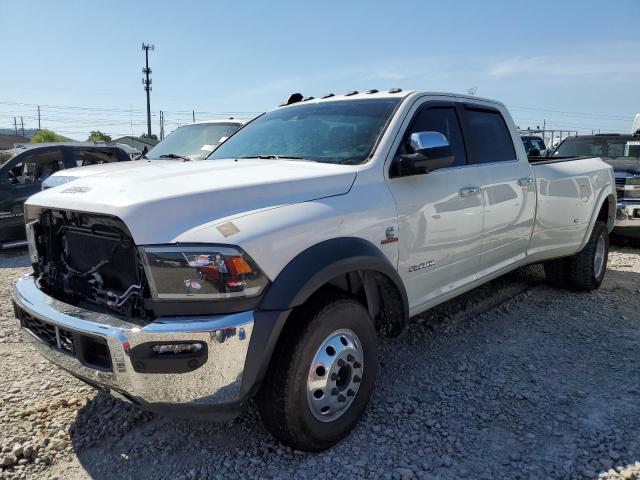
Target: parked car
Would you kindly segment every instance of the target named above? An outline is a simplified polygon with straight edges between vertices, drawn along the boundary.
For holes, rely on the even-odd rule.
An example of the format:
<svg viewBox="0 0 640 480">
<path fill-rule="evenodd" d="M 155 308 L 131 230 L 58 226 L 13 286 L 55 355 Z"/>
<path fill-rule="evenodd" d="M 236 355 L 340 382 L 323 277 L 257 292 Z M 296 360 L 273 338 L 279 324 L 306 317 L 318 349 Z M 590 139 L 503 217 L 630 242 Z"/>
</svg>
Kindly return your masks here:
<svg viewBox="0 0 640 480">
<path fill-rule="evenodd" d="M 294 448 L 313 452 L 332 446 L 350 431 L 364 411 L 373 390 L 379 361 L 377 334 L 397 335 L 413 316 L 524 264 L 543 262 L 549 283 L 581 291 L 599 288 L 606 271 L 609 233 L 616 217 L 613 169 L 599 158 L 545 159 L 530 164 L 514 123 L 503 104 L 471 96 L 393 91 L 304 99 L 294 94 L 285 105 L 258 117 L 220 145 L 206 161 L 158 160 L 109 165 L 62 188 L 49 189 L 31 197 L 25 207 L 33 275 L 18 281 L 13 292 L 16 315 L 24 336 L 47 358 L 92 385 L 148 410 L 220 420 L 232 419 L 253 396 L 265 426 L 276 438 Z"/>
<path fill-rule="evenodd" d="M 591 156 L 596 155 L 601 157 L 614 168 L 617 197 L 617 209 L 615 229 L 615 233 L 621 235 L 640 238 L 640 137 L 636 136 L 620 134 L 600 134 L 566 138 L 553 152 L 551 157 L 556 158 L 566 156 Z"/>
<path fill-rule="evenodd" d="M 528 156 L 545 156 L 547 152 L 547 148 L 543 138 L 539 136 L 531 135 L 521 135 L 521 139 L 522 141 Z"/>
<path fill-rule="evenodd" d="M 203 121 L 179 127 L 148 151 L 136 157 L 138 159 L 154 160 L 179 159 L 183 161 L 202 160 L 208 156 L 219 145 L 244 125 L 245 120 L 229 119 L 227 120 L 213 120 Z M 92 175 L 101 171 L 101 166 L 89 170 L 83 169 L 76 169 L 53 175 L 43 186 L 45 189 L 62 184 L 83 176 Z"/>
<path fill-rule="evenodd" d="M 150 159 L 157 159 L 183 157 L 189 160 L 204 160 L 218 146 L 244 125 L 245 121 L 236 119 L 210 120 L 198 122 L 180 127 L 175 130 L 150 150 L 144 157 Z"/>
<path fill-rule="evenodd" d="M 7 248 L 26 244 L 23 214 L 23 203 L 31 195 L 41 190 L 43 182 L 56 172 L 64 173 L 67 169 L 82 166 L 124 161 L 129 160 L 129 156 L 121 148 L 91 143 L 60 143 L 46 144 L 24 144 L 17 148 L 2 152 L 2 163 L 0 167 L 0 248 Z"/>
</svg>

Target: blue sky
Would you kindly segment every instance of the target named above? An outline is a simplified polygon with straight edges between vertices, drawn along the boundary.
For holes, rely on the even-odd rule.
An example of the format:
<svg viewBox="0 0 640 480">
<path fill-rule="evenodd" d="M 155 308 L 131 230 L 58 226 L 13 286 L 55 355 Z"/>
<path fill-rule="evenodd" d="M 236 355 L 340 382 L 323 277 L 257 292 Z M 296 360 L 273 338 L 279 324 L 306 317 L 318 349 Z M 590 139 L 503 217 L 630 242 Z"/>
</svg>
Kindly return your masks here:
<svg viewBox="0 0 640 480">
<path fill-rule="evenodd" d="M 260 112 L 275 106 L 295 90 L 307 95 L 400 86 L 405 89 L 460 92 L 477 86 L 477 95 L 506 102 L 520 127 L 543 125 L 580 130 L 629 131 L 633 115 L 640 110 L 640 0 L 594 1 L 449 1 L 342 2 L 327 0 L 322 2 L 280 1 L 262 2 L 166 1 L 64 1 L 0 0 L 0 34 L 2 74 L 0 78 L 0 127 L 10 127 L 14 115 L 25 117 L 25 127 L 36 127 L 35 105 L 42 105 L 42 126 L 82 140 L 95 128 L 116 135 L 145 132 L 145 99 L 142 85 L 143 41 L 156 44 L 151 56 L 153 131 L 158 132 L 158 110 L 165 110 L 168 130 L 190 121 L 192 108 L 200 120 L 227 112 Z"/>
</svg>

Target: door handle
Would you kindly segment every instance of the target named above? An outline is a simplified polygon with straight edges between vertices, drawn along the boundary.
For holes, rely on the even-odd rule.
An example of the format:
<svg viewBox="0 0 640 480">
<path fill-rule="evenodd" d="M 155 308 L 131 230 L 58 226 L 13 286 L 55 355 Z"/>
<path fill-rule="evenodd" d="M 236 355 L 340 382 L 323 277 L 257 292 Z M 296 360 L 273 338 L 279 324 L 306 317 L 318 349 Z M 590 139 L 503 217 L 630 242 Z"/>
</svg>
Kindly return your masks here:
<svg viewBox="0 0 640 480">
<path fill-rule="evenodd" d="M 518 184 L 522 187 L 528 187 L 534 184 L 534 179 L 532 178 L 521 178 L 518 180 Z"/>
<path fill-rule="evenodd" d="M 477 186 L 473 186 L 471 187 L 465 187 L 461 189 L 460 189 L 459 193 L 461 197 L 469 197 L 480 194 L 481 188 Z"/>
</svg>

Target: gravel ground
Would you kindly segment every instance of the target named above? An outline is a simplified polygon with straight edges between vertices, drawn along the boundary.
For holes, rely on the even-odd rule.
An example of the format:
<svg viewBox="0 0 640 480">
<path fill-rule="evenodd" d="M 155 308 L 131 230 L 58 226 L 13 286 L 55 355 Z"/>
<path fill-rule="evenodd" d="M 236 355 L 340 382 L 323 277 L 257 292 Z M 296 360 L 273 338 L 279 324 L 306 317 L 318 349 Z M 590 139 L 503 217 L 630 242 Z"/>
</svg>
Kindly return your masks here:
<svg viewBox="0 0 640 480">
<path fill-rule="evenodd" d="M 587 294 L 555 290 L 542 285 L 539 266 L 522 269 L 441 306 L 416 319 L 402 337 L 383 341 L 378 386 L 364 418 L 348 438 L 329 451 L 314 455 L 293 451 L 275 442 L 262 427 L 254 408 L 230 424 L 211 424 L 144 413 L 89 388 L 37 356 L 30 347 L 20 342 L 8 295 L 14 279 L 28 271 L 25 251 L 0 255 L 0 369 L 3 381 L 0 391 L 0 479 L 85 479 L 146 478 L 169 479 L 222 478 L 359 478 L 410 479 L 414 478 L 477 479 L 640 478 L 640 250 L 618 246 L 611 252 L 607 276 L 601 290 Z"/>
</svg>

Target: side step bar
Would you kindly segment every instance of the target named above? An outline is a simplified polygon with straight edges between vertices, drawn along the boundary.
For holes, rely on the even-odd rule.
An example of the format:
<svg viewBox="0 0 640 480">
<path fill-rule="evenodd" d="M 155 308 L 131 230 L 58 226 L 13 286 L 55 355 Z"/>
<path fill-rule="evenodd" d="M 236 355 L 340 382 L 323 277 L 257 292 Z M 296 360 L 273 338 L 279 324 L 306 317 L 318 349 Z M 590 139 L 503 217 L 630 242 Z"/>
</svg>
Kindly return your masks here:
<svg viewBox="0 0 640 480">
<path fill-rule="evenodd" d="M 15 241 L 9 242 L 2 244 L 0 244 L 0 250 L 4 250 L 9 249 L 26 246 L 28 245 L 27 240 L 18 240 L 20 241 Z"/>
</svg>

